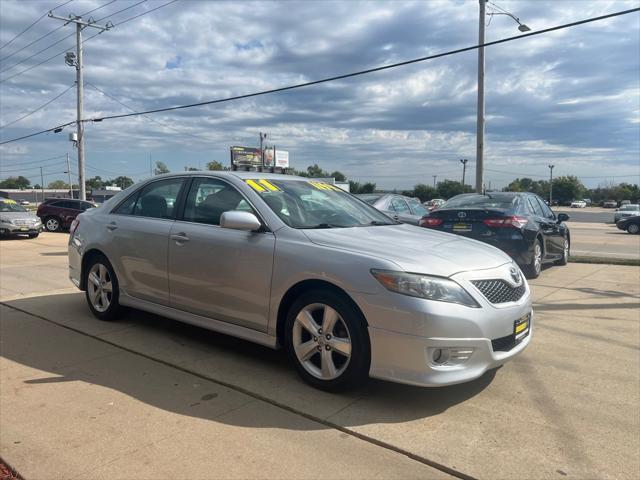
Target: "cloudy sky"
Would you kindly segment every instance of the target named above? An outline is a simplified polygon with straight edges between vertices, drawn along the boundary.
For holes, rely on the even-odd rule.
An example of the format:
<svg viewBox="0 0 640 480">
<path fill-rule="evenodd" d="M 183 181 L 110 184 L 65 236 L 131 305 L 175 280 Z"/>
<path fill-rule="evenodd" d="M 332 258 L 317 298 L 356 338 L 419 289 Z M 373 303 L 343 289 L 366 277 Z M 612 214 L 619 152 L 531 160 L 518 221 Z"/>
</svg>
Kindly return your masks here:
<svg viewBox="0 0 640 480">
<path fill-rule="evenodd" d="M 138 111 L 227 97 L 313 80 L 477 44 L 478 1 L 472 0 L 366 2 L 348 1 L 227 1 L 181 0 L 118 26 L 122 21 L 161 6 L 169 0 L 74 0 L 54 10 L 59 17 L 96 10 L 89 16 L 116 26 L 85 43 L 85 114 L 87 118 L 131 112 L 119 101 Z M 468 158 L 467 181 L 473 182 L 475 152 L 477 55 L 474 51 L 381 72 L 299 90 L 204 107 L 90 124 L 86 127 L 87 176 L 111 177 L 125 173 L 137 180 L 149 175 L 149 159 L 163 161 L 174 171 L 216 160 L 228 163 L 230 145 L 257 146 L 259 131 L 268 132 L 268 142 L 289 151 L 292 165 L 300 170 L 316 162 L 327 170 L 341 170 L 354 180 L 373 181 L 383 188 L 408 188 L 419 182 L 461 178 L 460 158 Z M 589 186 L 610 181 L 640 181 L 640 13 L 629 15 L 491 47 L 486 49 L 486 181 L 499 188 L 518 176 L 547 177 L 549 163 L 556 164 L 554 175 L 576 174 Z M 64 64 L 64 51 L 75 47 L 74 35 L 45 50 L 74 31 L 70 25 L 34 42 L 63 23 L 46 17 L 6 46 L 14 37 L 44 13 L 65 0 L 1 0 L 0 11 L 0 127 L 13 122 L 60 94 L 75 83 L 75 71 Z M 74 162 L 77 154 L 68 140 L 69 126 L 60 134 L 51 133 L 0 146 L 0 178 L 21 173 L 39 184 L 39 165 L 44 166 L 45 182 L 66 177 L 61 159 L 37 162 L 69 152 Z M 638 1 L 598 0 L 503 0 L 495 2 L 535 30 L 639 6 Z M 73 88 L 45 108 L 0 130 L 2 141 L 75 120 L 75 92 Z M 507 16 L 494 16 L 487 29 L 487 42 L 518 34 L 517 25 Z M 90 28 L 84 32 L 86 38 L 97 32 Z"/>
</svg>

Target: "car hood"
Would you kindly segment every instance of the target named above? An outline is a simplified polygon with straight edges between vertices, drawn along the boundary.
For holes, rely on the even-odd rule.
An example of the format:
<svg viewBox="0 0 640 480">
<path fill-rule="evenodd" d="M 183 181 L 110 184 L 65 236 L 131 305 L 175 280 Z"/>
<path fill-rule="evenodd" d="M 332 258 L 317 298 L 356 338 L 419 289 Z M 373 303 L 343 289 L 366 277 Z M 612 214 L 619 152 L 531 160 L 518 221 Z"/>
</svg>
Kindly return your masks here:
<svg viewBox="0 0 640 480">
<path fill-rule="evenodd" d="M 311 242 L 319 245 L 367 254 L 394 262 L 405 271 L 448 277 L 462 271 L 467 271 L 493 268 L 512 262 L 510 257 L 498 249 L 484 243 L 459 236 L 404 224 L 399 225 L 325 229 L 311 230 L 305 228 L 304 232 Z"/>
<path fill-rule="evenodd" d="M 36 220 L 39 218 L 32 212 L 0 212 L 0 218 L 10 220 Z"/>
</svg>

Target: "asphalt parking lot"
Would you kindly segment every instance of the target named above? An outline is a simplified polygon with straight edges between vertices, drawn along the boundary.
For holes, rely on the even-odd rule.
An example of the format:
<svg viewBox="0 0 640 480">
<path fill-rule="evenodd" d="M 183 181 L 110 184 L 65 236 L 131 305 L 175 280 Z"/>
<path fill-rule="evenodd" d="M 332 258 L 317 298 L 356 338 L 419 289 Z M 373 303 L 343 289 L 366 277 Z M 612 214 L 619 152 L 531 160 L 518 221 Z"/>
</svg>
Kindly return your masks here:
<svg viewBox="0 0 640 480">
<path fill-rule="evenodd" d="M 66 279 L 66 234 L 44 234 L 36 240 L 0 240 L 0 456 L 27 478 L 439 478 L 451 475 L 466 478 L 637 478 L 640 461 L 640 267 L 580 264 L 548 269 L 533 284 L 535 306 L 534 340 L 525 352 L 507 365 L 468 384 L 426 390 L 372 380 L 360 390 L 340 395 L 318 392 L 300 381 L 282 353 L 134 310 L 122 322 L 106 323 L 93 319 L 82 296 Z"/>
</svg>

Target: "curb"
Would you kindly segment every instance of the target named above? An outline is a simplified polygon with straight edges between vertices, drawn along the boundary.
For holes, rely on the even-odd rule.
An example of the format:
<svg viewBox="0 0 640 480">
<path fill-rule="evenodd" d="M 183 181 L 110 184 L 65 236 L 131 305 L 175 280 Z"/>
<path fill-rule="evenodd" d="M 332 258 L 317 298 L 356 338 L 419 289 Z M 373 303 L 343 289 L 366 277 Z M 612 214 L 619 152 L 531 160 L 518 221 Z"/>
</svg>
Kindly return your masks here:
<svg viewBox="0 0 640 480">
<path fill-rule="evenodd" d="M 627 266 L 640 266 L 640 258 L 635 259 L 631 258 L 600 257 L 596 256 L 569 256 L 569 263 L 600 264 L 620 265 Z"/>
</svg>

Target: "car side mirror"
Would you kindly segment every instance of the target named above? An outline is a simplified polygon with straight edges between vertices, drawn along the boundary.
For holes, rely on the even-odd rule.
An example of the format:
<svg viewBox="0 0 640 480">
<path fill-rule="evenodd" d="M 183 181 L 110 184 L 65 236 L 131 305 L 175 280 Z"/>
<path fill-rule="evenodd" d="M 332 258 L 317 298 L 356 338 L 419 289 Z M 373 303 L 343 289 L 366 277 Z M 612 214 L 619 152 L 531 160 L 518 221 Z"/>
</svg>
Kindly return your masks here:
<svg viewBox="0 0 640 480">
<path fill-rule="evenodd" d="M 569 220 L 569 215 L 565 213 L 559 213 L 557 216 L 557 222 L 559 223 L 564 222 Z"/>
<path fill-rule="evenodd" d="M 220 227 L 237 230 L 250 231 L 259 231 L 262 225 L 258 218 L 253 213 L 241 211 L 228 211 L 222 213 L 220 219 Z"/>
</svg>

